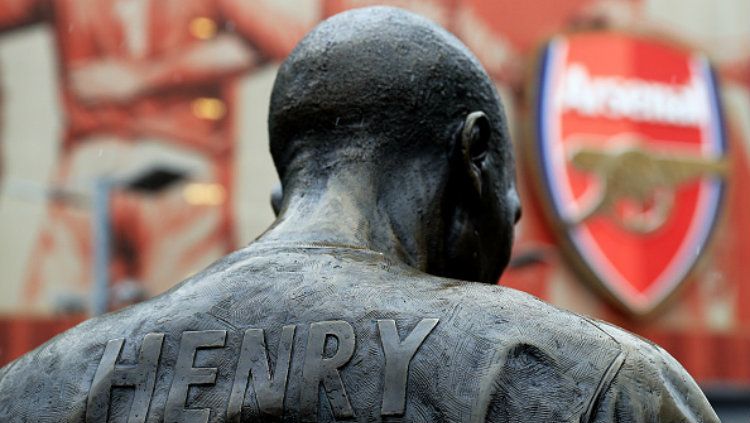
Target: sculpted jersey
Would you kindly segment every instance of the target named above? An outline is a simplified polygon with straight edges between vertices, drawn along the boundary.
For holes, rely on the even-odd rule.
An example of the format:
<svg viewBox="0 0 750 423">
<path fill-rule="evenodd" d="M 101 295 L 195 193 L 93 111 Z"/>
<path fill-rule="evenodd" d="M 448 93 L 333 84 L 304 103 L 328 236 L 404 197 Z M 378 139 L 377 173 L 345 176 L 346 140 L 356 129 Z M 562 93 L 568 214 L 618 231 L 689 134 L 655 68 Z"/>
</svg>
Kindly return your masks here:
<svg viewBox="0 0 750 423">
<path fill-rule="evenodd" d="M 433 277 L 393 261 L 374 251 L 316 246 L 252 246 L 231 255 L 159 297 L 124 310 L 85 322 L 4 368 L 0 374 L 0 420 L 6 422 L 151 422 L 348 421 L 472 422 L 719 422 L 700 390 L 679 365 L 661 349 L 609 325 L 555 309 L 527 294 L 497 286 Z"/>
</svg>

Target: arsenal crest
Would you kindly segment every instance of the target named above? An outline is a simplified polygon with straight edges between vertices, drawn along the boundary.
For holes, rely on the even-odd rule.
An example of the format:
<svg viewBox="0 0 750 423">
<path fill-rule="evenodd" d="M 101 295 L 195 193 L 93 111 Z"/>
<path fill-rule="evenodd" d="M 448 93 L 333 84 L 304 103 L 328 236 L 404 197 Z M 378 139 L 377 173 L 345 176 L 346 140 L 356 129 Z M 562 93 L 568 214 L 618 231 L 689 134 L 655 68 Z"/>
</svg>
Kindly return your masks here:
<svg viewBox="0 0 750 423">
<path fill-rule="evenodd" d="M 582 32 L 556 37 L 542 49 L 534 123 L 537 137 L 528 156 L 540 182 L 542 196 L 565 249 L 586 278 L 593 281 L 622 306 L 635 314 L 647 314 L 666 299 L 685 279 L 706 247 L 720 210 L 727 167 L 727 148 L 715 76 L 707 60 L 701 54 L 665 41 L 614 32 Z"/>
</svg>

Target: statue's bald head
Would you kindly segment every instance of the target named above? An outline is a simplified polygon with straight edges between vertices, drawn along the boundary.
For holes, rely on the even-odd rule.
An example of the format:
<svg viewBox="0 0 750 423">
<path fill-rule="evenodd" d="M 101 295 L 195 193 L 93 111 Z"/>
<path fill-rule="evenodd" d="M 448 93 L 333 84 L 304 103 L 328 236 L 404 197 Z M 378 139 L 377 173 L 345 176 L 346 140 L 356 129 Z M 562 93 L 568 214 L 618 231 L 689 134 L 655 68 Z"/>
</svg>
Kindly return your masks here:
<svg viewBox="0 0 750 423">
<path fill-rule="evenodd" d="M 305 37 L 281 66 L 272 93 L 269 121 L 271 152 L 283 185 L 283 199 L 277 202 L 283 215 L 295 197 L 306 203 L 315 198 L 360 195 L 354 204 L 372 201 L 390 217 L 389 223 L 400 241 L 416 236 L 426 254 L 430 273 L 476 280 L 495 281 L 507 261 L 519 207 L 514 185 L 514 167 L 505 117 L 495 87 L 480 64 L 462 43 L 444 29 L 419 16 L 395 8 L 377 7 L 344 12 L 323 22 Z"/>
<path fill-rule="evenodd" d="M 451 149 L 453 140 L 467 114 L 474 110 L 484 110 L 492 124 L 494 147 L 507 150 L 506 122 L 493 84 L 476 59 L 461 42 L 448 32 L 423 17 L 387 6 L 353 10 L 337 15 L 323 22 L 305 37 L 280 68 L 273 91 L 269 120 L 271 151 L 282 180 L 289 165 L 301 151 L 311 150 L 319 160 L 327 153 L 345 146 L 350 152 L 353 147 L 375 160 L 391 157 L 396 152 L 401 159 L 411 151 L 421 155 Z"/>
</svg>

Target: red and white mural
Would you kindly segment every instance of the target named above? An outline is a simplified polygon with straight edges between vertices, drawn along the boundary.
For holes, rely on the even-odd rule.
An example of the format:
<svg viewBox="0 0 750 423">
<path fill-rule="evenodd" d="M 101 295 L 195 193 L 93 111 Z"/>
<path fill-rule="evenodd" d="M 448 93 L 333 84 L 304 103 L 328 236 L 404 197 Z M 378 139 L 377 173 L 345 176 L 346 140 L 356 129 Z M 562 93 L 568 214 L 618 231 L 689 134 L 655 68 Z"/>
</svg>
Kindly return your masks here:
<svg viewBox="0 0 750 423">
<path fill-rule="evenodd" d="M 84 297 L 91 284 L 92 230 L 91 211 L 83 205 L 97 180 L 105 178 L 127 185 L 140 178 L 162 178 L 166 175 L 183 179 L 156 193 L 114 191 L 111 205 L 113 229 L 111 279 L 115 282 L 136 280 L 153 295 L 236 247 L 232 211 L 236 134 L 237 78 L 263 62 L 283 60 L 307 29 L 290 17 L 260 2 L 197 0 L 109 0 L 93 2 L 74 0 L 9 0 L 0 10 L 0 27 L 8 30 L 36 24 L 51 25 L 56 53 L 64 130 L 51 186 L 64 195 L 50 196 L 49 213 L 29 260 L 22 301 L 31 307 L 60 295 L 78 293 Z"/>
</svg>

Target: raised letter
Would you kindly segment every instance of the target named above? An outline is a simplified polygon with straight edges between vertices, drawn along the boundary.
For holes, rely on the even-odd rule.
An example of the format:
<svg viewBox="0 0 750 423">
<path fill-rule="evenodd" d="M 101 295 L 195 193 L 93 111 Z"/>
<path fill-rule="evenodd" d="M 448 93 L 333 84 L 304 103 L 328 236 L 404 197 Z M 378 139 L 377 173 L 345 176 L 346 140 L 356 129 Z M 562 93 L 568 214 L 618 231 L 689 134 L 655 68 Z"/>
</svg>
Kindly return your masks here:
<svg viewBox="0 0 750 423">
<path fill-rule="evenodd" d="M 209 384 L 215 383 L 217 368 L 193 368 L 197 348 L 215 348 L 224 346 L 227 332 L 226 330 L 209 330 L 207 331 L 189 331 L 183 332 L 178 355 L 174 371 L 174 376 L 167 399 L 165 409 L 165 421 L 169 423 L 206 423 L 210 416 L 210 409 L 184 409 L 190 385 Z"/>
<path fill-rule="evenodd" d="M 272 376 L 271 373 L 263 329 L 246 329 L 243 339 L 238 363 L 227 409 L 227 421 L 240 423 L 242 406 L 250 374 L 252 374 L 252 383 L 256 396 L 260 413 L 272 416 L 281 417 L 283 413 L 283 408 L 288 375 L 293 345 L 295 329 L 294 324 L 283 327 L 278 349 L 276 364 Z"/>
<path fill-rule="evenodd" d="M 95 422 L 108 421 L 108 413 L 112 386 L 132 386 L 136 388 L 127 423 L 141 423 L 145 421 L 155 384 L 156 375 L 164 334 L 160 333 L 150 333 L 145 336 L 139 353 L 138 364 L 131 366 L 117 366 L 116 362 L 124 344 L 124 339 L 110 340 L 106 346 L 98 367 L 87 399 L 86 422 L 91 423 Z"/>
<path fill-rule="evenodd" d="M 386 361 L 383 400 L 381 410 L 381 415 L 403 415 L 405 407 L 405 399 L 409 365 L 417 350 L 438 323 L 438 319 L 431 318 L 421 320 L 403 342 L 401 342 L 394 320 L 378 320 L 378 326 Z"/>
<path fill-rule="evenodd" d="M 346 364 L 352 357 L 355 346 L 355 336 L 351 325 L 343 321 L 325 321 L 310 324 L 303 367 L 303 382 L 300 403 L 302 421 L 317 421 L 319 390 L 321 382 L 325 390 L 335 417 L 339 419 L 355 417 L 349 401 L 338 369 Z M 326 340 L 328 336 L 336 337 L 338 346 L 334 355 L 328 358 L 324 358 Z"/>
</svg>

